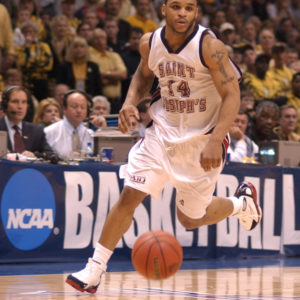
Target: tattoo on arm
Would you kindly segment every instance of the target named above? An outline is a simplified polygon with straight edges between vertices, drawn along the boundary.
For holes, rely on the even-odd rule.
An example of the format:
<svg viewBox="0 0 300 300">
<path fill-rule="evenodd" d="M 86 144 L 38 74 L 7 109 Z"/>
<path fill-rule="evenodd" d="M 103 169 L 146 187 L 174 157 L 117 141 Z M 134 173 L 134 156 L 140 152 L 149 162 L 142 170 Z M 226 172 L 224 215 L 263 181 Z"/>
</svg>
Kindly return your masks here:
<svg viewBox="0 0 300 300">
<path fill-rule="evenodd" d="M 230 82 L 234 80 L 234 79 L 233 75 L 232 77 L 230 77 L 226 79 L 221 81 L 221 84 L 224 85 L 225 85 Z"/>
<path fill-rule="evenodd" d="M 226 52 L 222 51 L 217 50 L 212 56 L 212 59 L 213 57 L 216 61 L 216 65 L 217 64 L 219 68 L 221 73 L 222 73 L 225 78 L 227 78 L 227 76 L 228 76 L 224 67 L 223 62 L 222 62 L 225 55 L 225 53 Z"/>
<path fill-rule="evenodd" d="M 216 60 L 216 64 L 217 64 L 221 73 L 224 77 L 224 81 L 223 79 L 220 84 L 225 85 L 230 82 L 234 80 L 234 77 L 228 77 L 228 75 L 223 64 L 223 59 L 225 56 L 225 52 L 223 51 L 217 50 L 213 55 L 212 53 L 212 58 Z"/>
</svg>

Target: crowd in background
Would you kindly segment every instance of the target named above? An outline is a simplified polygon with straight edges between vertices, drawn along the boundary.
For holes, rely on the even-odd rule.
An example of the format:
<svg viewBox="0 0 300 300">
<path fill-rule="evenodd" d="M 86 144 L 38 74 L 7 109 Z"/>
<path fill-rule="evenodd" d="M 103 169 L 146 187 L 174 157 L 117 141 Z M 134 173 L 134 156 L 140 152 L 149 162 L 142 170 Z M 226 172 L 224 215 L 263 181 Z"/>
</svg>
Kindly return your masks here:
<svg viewBox="0 0 300 300">
<path fill-rule="evenodd" d="M 89 124 L 93 130 L 107 125 L 101 115 L 110 114 L 117 114 L 123 103 L 132 77 L 141 58 L 138 49 L 139 41 L 143 34 L 164 25 L 164 20 L 160 10 L 163 0 L 2 0 L 0 6 L 0 71 L 0 92 L 14 85 L 26 87 L 31 93 L 25 120 L 42 125 L 46 127 L 62 119 L 64 114 L 63 96 L 68 91 L 73 89 L 83 91 L 90 97 L 90 114 L 99 117 Z M 200 0 L 199 7 L 198 23 L 211 29 L 225 44 L 232 60 L 240 69 L 243 74 L 243 79 L 240 84 L 241 90 L 241 102 L 240 111 L 231 130 L 230 159 L 234 161 L 242 161 L 246 157 L 252 157 L 257 153 L 260 142 L 267 140 L 285 140 L 300 141 L 300 0 Z M 150 101 L 148 98 L 141 110 L 142 120 L 150 118 L 143 115 L 149 106 Z M 141 136 L 146 125 L 141 122 Z"/>
</svg>

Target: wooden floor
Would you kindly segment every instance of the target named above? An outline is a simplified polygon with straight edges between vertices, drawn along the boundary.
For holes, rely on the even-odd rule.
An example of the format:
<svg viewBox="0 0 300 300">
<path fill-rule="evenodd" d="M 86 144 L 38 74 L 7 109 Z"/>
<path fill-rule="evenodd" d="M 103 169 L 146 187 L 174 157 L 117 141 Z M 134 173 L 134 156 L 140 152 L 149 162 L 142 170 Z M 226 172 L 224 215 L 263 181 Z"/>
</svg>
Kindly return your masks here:
<svg viewBox="0 0 300 300">
<path fill-rule="evenodd" d="M 163 281 L 148 281 L 135 272 L 112 272 L 106 274 L 102 284 L 99 288 L 96 294 L 92 295 L 85 293 L 76 292 L 73 288 L 64 283 L 67 274 L 38 275 L 0 276 L 0 300 L 51 300 L 100 299 L 102 300 L 107 299 L 111 300 L 116 299 L 153 299 L 157 300 L 162 299 L 231 299 L 278 299 L 282 300 L 289 299 L 300 299 L 300 267 L 277 267 L 248 268 L 232 269 L 184 270 L 180 270 L 172 277 Z"/>
</svg>

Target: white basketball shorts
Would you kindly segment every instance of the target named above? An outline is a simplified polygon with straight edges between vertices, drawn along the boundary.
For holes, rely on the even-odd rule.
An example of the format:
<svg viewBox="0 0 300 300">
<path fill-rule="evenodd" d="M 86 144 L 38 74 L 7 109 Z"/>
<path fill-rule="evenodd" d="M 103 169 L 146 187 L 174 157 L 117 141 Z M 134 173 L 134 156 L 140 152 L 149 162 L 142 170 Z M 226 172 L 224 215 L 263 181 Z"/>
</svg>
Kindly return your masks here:
<svg viewBox="0 0 300 300">
<path fill-rule="evenodd" d="M 160 141 L 155 134 L 153 126 L 146 130 L 146 134 L 144 139 L 137 142 L 130 151 L 127 165 L 121 166 L 120 171 L 120 177 L 125 179 L 124 186 L 128 186 L 143 192 L 149 194 L 155 198 L 159 197 L 163 189 L 170 181 L 176 189 L 176 202 L 177 206 L 186 216 L 196 219 L 203 217 L 206 213 L 206 209 L 212 200 L 212 197 L 217 179 L 223 168 L 227 150 L 228 140 L 223 144 L 223 152 L 225 158 L 220 166 L 208 172 L 204 171 L 200 164 L 200 153 L 207 143 L 210 135 L 201 135 L 179 143 L 168 143 Z"/>
</svg>

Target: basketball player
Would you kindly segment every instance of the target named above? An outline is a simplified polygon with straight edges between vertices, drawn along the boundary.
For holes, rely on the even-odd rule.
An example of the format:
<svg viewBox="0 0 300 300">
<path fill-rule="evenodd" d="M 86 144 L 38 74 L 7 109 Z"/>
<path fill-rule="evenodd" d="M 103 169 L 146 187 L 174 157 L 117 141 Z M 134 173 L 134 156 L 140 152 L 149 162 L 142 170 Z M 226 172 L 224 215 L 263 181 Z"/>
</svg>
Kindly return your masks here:
<svg viewBox="0 0 300 300">
<path fill-rule="evenodd" d="M 256 191 L 250 183 L 243 183 L 238 187 L 234 196 L 227 198 L 213 197 L 216 181 L 223 168 L 226 151 L 229 141 L 227 135 L 239 109 L 240 96 L 238 83 L 239 73 L 230 61 L 224 44 L 216 38 L 210 30 L 196 24 L 197 12 L 197 0 L 167 0 L 161 9 L 166 21 L 166 26 L 143 36 L 140 42 L 141 61 L 131 83 L 125 102 L 119 114 L 119 128 L 124 133 L 130 131 L 138 115 L 137 104 L 149 93 L 155 75 L 159 80 L 160 91 L 154 94 L 150 110 L 153 123 L 146 131 L 144 140 L 136 144 L 130 151 L 128 165 L 121 167 L 120 172 L 125 178 L 124 187 L 119 200 L 108 215 L 93 255 L 84 269 L 68 276 L 67 282 L 78 290 L 94 293 L 100 283 L 101 275 L 105 272 L 107 263 L 118 241 L 130 226 L 135 209 L 143 200 L 147 194 L 151 194 L 154 198 L 158 197 L 166 184 L 171 180 L 177 191 L 176 203 L 178 219 L 185 228 L 192 229 L 204 225 L 214 224 L 230 216 L 236 215 L 246 230 L 251 230 L 260 222 L 262 214 L 256 196 Z"/>
</svg>

